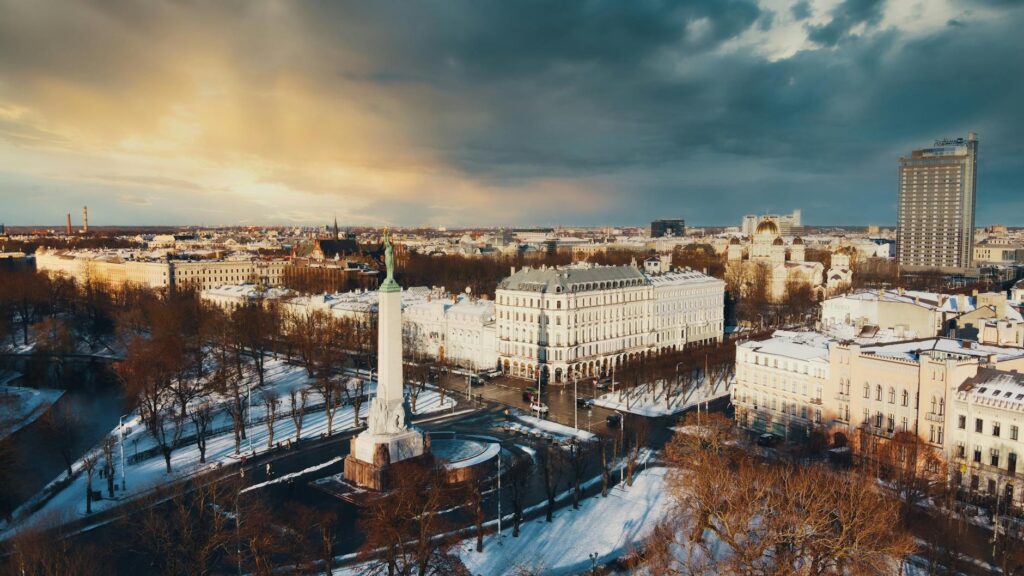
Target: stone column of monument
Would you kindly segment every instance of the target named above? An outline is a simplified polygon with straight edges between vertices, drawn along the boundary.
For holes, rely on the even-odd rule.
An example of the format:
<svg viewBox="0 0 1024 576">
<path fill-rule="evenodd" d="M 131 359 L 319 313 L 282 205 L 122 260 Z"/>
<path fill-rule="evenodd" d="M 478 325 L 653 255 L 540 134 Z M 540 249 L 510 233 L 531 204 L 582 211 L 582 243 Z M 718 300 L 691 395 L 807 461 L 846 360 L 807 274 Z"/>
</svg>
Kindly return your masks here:
<svg viewBox="0 0 1024 576">
<path fill-rule="evenodd" d="M 393 248 L 389 233 L 385 231 L 384 241 L 387 276 L 379 288 L 378 325 L 378 373 L 376 394 L 370 405 L 367 429 L 352 440 L 351 453 L 345 460 L 345 478 L 359 486 L 379 490 L 385 487 L 385 468 L 392 463 L 421 456 L 425 453 L 423 433 L 410 426 L 410 412 L 404 398 L 402 350 L 401 288 L 393 278 L 394 268 Z"/>
</svg>

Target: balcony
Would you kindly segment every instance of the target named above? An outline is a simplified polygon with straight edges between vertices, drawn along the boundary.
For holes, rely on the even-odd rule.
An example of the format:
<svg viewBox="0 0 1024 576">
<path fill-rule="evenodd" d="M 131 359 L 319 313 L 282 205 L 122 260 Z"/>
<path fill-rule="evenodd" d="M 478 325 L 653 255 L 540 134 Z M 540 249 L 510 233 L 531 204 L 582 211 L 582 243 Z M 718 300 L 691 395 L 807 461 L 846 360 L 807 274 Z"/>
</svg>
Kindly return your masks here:
<svg viewBox="0 0 1024 576">
<path fill-rule="evenodd" d="M 945 418 L 945 414 L 939 414 L 931 412 L 927 412 L 925 415 L 925 419 L 930 421 L 937 422 L 944 422 Z"/>
<path fill-rule="evenodd" d="M 823 402 L 821 398 L 814 398 L 809 401 L 810 404 L 819 406 L 823 404 Z"/>
<path fill-rule="evenodd" d="M 841 392 L 837 392 L 834 397 L 835 399 L 840 401 L 849 402 L 850 400 L 850 394 L 845 393 Z"/>
</svg>

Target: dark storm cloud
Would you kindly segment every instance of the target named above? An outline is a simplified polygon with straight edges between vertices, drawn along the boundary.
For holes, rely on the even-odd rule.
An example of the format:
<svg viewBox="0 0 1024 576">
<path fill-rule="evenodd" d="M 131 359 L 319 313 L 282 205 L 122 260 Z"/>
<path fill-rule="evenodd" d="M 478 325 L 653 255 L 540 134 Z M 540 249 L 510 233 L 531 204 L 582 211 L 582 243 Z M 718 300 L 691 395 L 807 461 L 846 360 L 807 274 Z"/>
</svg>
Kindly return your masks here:
<svg viewBox="0 0 1024 576">
<path fill-rule="evenodd" d="M 230 58 L 231 74 L 252 86 L 274 85 L 282 76 L 301 77 L 303 88 L 341 104 L 356 98 L 369 111 L 392 120 L 402 146 L 425 152 L 453 173 L 491 196 L 489 213 L 439 201 L 437 197 L 397 200 L 378 198 L 356 211 L 369 217 L 389 210 L 397 223 L 419 224 L 426 213 L 460 224 L 502 223 L 503 206 L 525 201 L 514 192 L 541 182 L 603 183 L 585 207 L 550 194 L 529 197 L 528 218 L 537 223 L 639 223 L 659 215 L 677 214 L 697 223 L 735 223 L 743 213 L 801 208 L 812 223 L 893 223 L 897 158 L 936 137 L 978 131 L 981 136 L 978 219 L 1024 224 L 1008 207 L 1018 205 L 1024 153 L 1016 131 L 1024 122 L 1023 12 L 1007 2 L 984 0 L 973 6 L 1002 12 L 999 19 L 971 20 L 969 5 L 946 26 L 910 36 L 897 26 L 880 29 L 886 4 L 880 0 L 845 0 L 826 14 L 812 14 L 810 1 L 797 2 L 788 11 L 807 31 L 812 44 L 786 57 L 772 59 L 736 39 L 748 33 L 768 33 L 788 16 L 763 9 L 753 0 L 524 2 L 455 0 L 448 2 L 290 2 L 284 14 L 254 2 L 192 6 L 172 3 L 84 4 L 41 45 L 29 40 L 24 18 L 0 22 L 0 72 L 13 79 L 38 69 L 98 86 L 132 89 L 130 70 L 175 79 L 152 52 L 130 49 L 164 38 L 169 25 L 197 41 L 215 39 Z M 821 25 L 804 22 L 813 16 L 828 17 Z M 372 99 L 352 86 L 372 88 Z M 407 151 L 384 149 L 382 157 Z M 74 23 L 88 23 L 88 34 Z M 41 137 L 23 130 L 22 138 Z"/>
<path fill-rule="evenodd" d="M 849 34 L 852 29 L 861 24 L 872 26 L 877 25 L 883 15 L 885 0 L 844 0 L 830 12 L 831 20 L 825 25 L 807 25 L 809 38 L 813 41 L 826 46 L 833 46 Z"/>
<path fill-rule="evenodd" d="M 811 16 L 811 8 L 809 0 L 800 0 L 792 5 L 791 10 L 792 15 L 795 20 L 800 21 L 807 19 Z"/>
</svg>

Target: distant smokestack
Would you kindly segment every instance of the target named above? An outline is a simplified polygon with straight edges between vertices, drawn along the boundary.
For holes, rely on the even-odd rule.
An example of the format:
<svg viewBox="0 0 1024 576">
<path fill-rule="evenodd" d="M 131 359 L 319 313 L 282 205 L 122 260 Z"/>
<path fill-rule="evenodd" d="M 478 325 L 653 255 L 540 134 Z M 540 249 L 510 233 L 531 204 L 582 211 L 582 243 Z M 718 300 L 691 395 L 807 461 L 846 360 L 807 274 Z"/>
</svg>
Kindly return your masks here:
<svg viewBox="0 0 1024 576">
<path fill-rule="evenodd" d="M 67 213 L 66 222 L 66 235 L 70 236 L 72 233 L 72 229 L 71 218 L 70 213 Z"/>
<path fill-rule="evenodd" d="M 88 211 L 87 206 L 83 206 L 83 232 L 87 233 L 88 231 Z"/>
</svg>

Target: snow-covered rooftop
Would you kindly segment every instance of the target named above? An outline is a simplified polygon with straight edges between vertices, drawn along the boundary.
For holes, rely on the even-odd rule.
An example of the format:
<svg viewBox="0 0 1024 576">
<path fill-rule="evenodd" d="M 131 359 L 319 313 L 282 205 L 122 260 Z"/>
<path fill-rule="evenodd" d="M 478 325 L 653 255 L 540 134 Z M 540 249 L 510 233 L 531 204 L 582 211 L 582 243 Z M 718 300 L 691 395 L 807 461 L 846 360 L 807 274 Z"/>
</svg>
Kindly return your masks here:
<svg viewBox="0 0 1024 576">
<path fill-rule="evenodd" d="M 828 361 L 829 346 L 831 341 L 827 336 L 816 332 L 798 332 L 782 330 L 776 330 L 770 339 L 759 341 L 749 341 L 741 343 L 737 346 L 756 352 L 806 361 Z"/>
<path fill-rule="evenodd" d="M 917 361 L 922 353 L 932 353 L 937 352 L 965 358 L 987 358 L 994 355 L 997 361 L 1002 361 L 1024 357 L 1024 349 L 1021 348 L 978 343 L 973 341 L 938 337 L 893 343 L 870 345 L 862 348 L 862 353 L 913 361 Z"/>
</svg>

